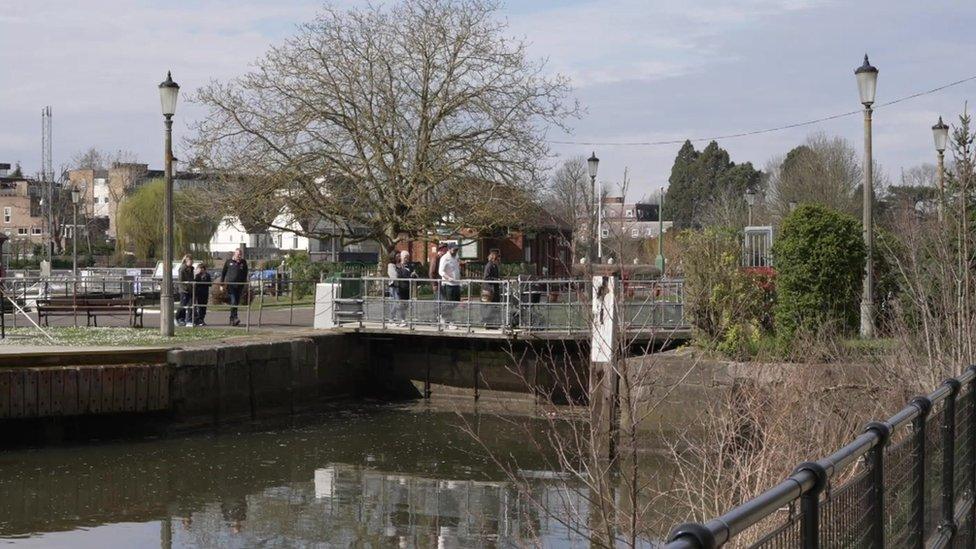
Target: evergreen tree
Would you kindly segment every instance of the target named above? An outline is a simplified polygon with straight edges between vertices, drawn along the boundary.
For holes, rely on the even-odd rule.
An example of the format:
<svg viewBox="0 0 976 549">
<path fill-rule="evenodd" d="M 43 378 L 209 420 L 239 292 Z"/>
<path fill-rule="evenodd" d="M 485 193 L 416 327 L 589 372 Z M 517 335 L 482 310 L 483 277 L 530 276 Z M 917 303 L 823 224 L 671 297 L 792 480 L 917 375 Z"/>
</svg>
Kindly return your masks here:
<svg viewBox="0 0 976 549">
<path fill-rule="evenodd" d="M 737 164 L 731 161 L 728 152 L 720 147 L 715 141 L 710 142 L 701 152 L 696 151 L 690 141 L 686 141 L 678 152 L 672 169 L 665 201 L 665 215 L 672 219 L 676 228 L 702 226 L 703 208 L 718 196 L 743 196 L 746 189 L 759 187 L 761 172 L 754 169 L 751 163 Z"/>
</svg>

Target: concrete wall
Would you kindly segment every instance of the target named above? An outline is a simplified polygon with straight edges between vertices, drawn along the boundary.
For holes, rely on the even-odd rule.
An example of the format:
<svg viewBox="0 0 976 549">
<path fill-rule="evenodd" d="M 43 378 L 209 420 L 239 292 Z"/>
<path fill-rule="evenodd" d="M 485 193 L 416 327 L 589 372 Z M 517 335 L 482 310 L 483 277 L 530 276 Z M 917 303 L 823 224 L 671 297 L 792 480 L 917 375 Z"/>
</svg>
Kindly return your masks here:
<svg viewBox="0 0 976 549">
<path fill-rule="evenodd" d="M 217 422 L 292 413 L 310 408 L 324 401 L 358 396 L 366 385 L 364 356 L 354 341 L 345 334 L 331 334 L 280 341 L 217 345 L 169 352 L 171 411 L 175 418 L 186 421 Z"/>
</svg>

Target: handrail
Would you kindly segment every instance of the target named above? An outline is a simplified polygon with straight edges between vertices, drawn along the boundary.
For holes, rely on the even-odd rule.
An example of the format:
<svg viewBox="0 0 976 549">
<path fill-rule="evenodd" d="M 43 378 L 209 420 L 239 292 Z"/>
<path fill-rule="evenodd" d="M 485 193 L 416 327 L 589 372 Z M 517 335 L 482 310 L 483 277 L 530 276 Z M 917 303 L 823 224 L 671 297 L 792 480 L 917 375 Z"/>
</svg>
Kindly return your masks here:
<svg viewBox="0 0 976 549">
<path fill-rule="evenodd" d="M 665 549 L 711 549 L 720 547 L 742 532 L 775 513 L 778 509 L 795 502 L 808 495 L 812 497 L 813 515 L 803 514 L 802 519 L 812 521 L 812 535 L 816 535 L 816 528 L 819 518 L 819 493 L 838 473 L 862 458 L 868 458 L 874 451 L 872 489 L 878 489 L 882 499 L 873 503 L 875 509 L 883 508 L 883 454 L 888 441 L 893 434 L 904 431 L 908 425 L 926 416 L 930 407 L 952 398 L 946 407 L 953 412 L 952 417 L 943 419 L 943 460 L 951 472 L 954 465 L 953 459 L 956 451 L 955 404 L 960 386 L 971 385 L 966 397 L 970 399 L 969 421 L 976 419 L 976 366 L 970 366 L 958 377 L 950 378 L 925 397 L 917 397 L 886 421 L 869 423 L 862 434 L 843 447 L 816 462 L 801 464 L 794 473 L 775 486 L 718 517 L 703 523 L 687 523 L 676 526 L 669 535 Z M 943 479 L 943 496 L 953 503 L 949 514 L 959 513 L 950 528 L 940 528 L 936 535 L 951 543 L 961 517 L 972 516 L 974 503 L 972 490 L 976 487 L 976 454 L 970 453 L 968 467 L 972 485 L 968 494 L 962 494 L 966 512 L 957 511 L 951 479 Z M 969 440 L 964 443 L 976 446 L 976 424 L 968 427 Z M 878 526 L 871 534 L 884 537 L 884 526 Z M 807 538 L 802 546 L 817 546 Z M 969 524 L 970 529 L 976 528 L 976 524 Z M 884 512 L 876 511 L 883 518 Z"/>
</svg>

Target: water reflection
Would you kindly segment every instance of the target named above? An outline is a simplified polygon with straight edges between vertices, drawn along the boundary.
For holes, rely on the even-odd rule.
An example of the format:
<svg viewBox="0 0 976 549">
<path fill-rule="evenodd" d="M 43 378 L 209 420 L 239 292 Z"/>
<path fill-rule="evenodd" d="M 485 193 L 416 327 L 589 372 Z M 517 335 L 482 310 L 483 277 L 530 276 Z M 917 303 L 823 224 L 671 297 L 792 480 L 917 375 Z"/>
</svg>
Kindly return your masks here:
<svg viewBox="0 0 976 549">
<path fill-rule="evenodd" d="M 455 430 L 455 414 L 418 407 L 368 406 L 351 411 L 338 409 L 281 426 L 152 440 L 92 444 L 62 448 L 8 451 L 0 454 L 0 541 L 17 546 L 144 546 L 148 532 L 164 547 L 347 546 L 451 547 L 520 546 L 530 542 L 553 547 L 582 545 L 582 541 L 558 522 L 541 514 L 514 489 L 468 437 Z M 545 471 L 546 456 L 535 455 L 506 422 L 485 415 L 476 421 L 494 450 L 513 455 L 523 467 Z M 578 516 L 586 516 L 585 501 L 553 475 L 541 474 L 533 484 L 533 497 L 576 507 Z"/>
</svg>

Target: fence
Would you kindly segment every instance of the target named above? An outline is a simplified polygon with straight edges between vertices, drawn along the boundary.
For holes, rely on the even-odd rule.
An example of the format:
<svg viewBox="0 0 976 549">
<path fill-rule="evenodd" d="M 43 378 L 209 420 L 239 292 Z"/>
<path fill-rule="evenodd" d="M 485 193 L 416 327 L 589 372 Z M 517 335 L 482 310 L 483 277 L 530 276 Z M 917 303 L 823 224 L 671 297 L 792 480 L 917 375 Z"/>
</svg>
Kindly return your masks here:
<svg viewBox="0 0 976 549">
<path fill-rule="evenodd" d="M 384 277 L 338 278 L 339 289 L 333 307 L 333 319 L 336 324 L 351 323 L 361 324 L 370 323 L 409 328 L 428 326 L 443 329 L 463 329 L 469 331 L 477 328 L 518 330 L 529 332 L 589 332 L 591 281 L 576 279 L 531 279 L 523 277 L 501 280 L 464 279 L 452 290 L 447 290 L 439 279 L 393 279 Z M 624 300 L 621 304 L 622 317 L 631 329 L 684 328 L 682 280 L 669 281 L 628 281 L 624 283 Z M 399 287 L 409 299 L 398 299 L 392 290 Z M 446 291 L 457 292 L 452 297 Z"/>
<path fill-rule="evenodd" d="M 143 313 L 148 311 L 154 319 L 160 303 L 161 281 L 150 277 L 83 277 L 54 276 L 50 277 L 10 277 L 0 280 L 2 291 L 2 312 L 11 316 L 3 318 L 5 326 L 15 327 L 19 324 L 34 325 L 33 316 L 38 324 L 73 326 L 98 324 L 98 317 L 127 317 L 126 325 L 141 324 Z M 218 325 L 242 325 L 245 329 L 255 326 L 312 326 L 312 298 L 317 280 L 298 280 L 282 272 L 282 276 L 269 277 L 259 276 L 242 283 L 204 282 L 173 282 L 174 309 L 180 323 L 199 324 L 204 321 Z M 237 315 L 225 314 L 236 308 Z"/>
<path fill-rule="evenodd" d="M 885 422 L 870 422 L 863 433 L 846 446 L 819 461 L 801 463 L 790 477 L 757 497 L 704 524 L 683 524 L 672 530 L 666 549 L 715 548 L 737 540 L 737 536 L 750 529 L 757 548 L 808 547 L 976 547 L 974 495 L 976 491 L 976 365 L 959 377 L 948 380 L 928 396 L 919 397 Z M 839 486 L 832 486 L 835 480 L 844 479 Z"/>
</svg>

